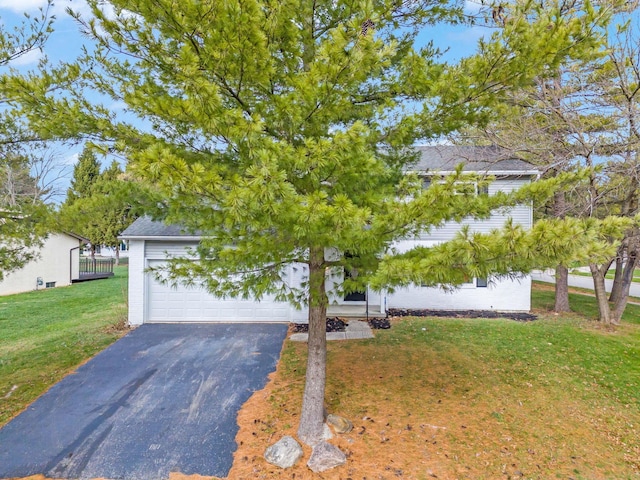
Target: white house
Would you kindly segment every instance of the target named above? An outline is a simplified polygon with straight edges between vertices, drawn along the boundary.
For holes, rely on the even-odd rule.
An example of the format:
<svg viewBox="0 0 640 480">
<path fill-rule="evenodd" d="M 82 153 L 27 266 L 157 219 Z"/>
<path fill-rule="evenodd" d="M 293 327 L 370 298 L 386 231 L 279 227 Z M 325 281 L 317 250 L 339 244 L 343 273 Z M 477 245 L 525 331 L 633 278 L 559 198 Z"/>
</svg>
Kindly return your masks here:
<svg viewBox="0 0 640 480">
<path fill-rule="evenodd" d="M 199 237 L 185 234 L 179 227 L 152 221 L 147 217 L 141 217 L 122 233 L 121 238 L 129 241 L 129 321 L 133 326 L 149 322 L 282 321 L 307 322 L 307 312 L 266 297 L 260 301 L 216 298 L 203 290 L 181 286 L 173 287 L 158 282 L 146 268 L 162 265 L 168 257 L 185 256 L 187 249 L 197 244 Z M 379 315 L 390 308 L 464 310 L 530 311 L 531 281 L 529 275 L 518 279 L 494 279 L 474 278 L 453 292 L 419 286 L 397 290 L 393 293 L 368 291 L 342 298 L 329 298 L 332 303 L 327 315 L 360 314 Z M 489 194 L 499 191 L 510 191 L 534 179 L 539 173 L 531 164 L 515 159 L 496 160 L 496 150 L 487 148 L 439 146 L 440 147 L 420 147 L 421 157 L 413 169 L 427 179 L 454 171 L 457 164 L 464 163 L 464 171 L 483 172 L 496 179 L 489 187 Z M 502 226 L 507 218 L 530 229 L 533 221 L 531 205 L 521 205 L 494 215 L 489 219 L 481 221 L 470 219 L 461 223 L 451 222 L 424 235 L 398 242 L 395 246 L 398 250 L 407 250 L 417 244 L 430 245 L 450 239 L 466 223 L 475 231 L 489 232 L 493 228 Z M 306 264 L 290 264 L 287 281 L 296 284 L 306 276 Z M 342 272 L 334 272 L 327 277 L 327 289 L 344 278 Z"/>
<path fill-rule="evenodd" d="M 69 233 L 53 233 L 48 236 L 39 250 L 38 258 L 28 263 L 20 269 L 7 274 L 0 284 L 0 295 L 7 295 L 35 290 L 69 285 L 80 276 L 79 267 L 80 247 L 88 241 L 80 236 Z"/>
</svg>

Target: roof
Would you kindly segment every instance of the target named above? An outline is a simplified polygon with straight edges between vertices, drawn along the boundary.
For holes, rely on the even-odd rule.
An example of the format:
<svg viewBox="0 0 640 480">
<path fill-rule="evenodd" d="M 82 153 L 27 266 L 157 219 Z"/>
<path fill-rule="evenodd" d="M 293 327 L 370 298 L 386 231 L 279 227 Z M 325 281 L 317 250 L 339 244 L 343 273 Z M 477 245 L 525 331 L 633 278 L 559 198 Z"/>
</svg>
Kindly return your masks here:
<svg viewBox="0 0 640 480">
<path fill-rule="evenodd" d="M 62 232 L 62 233 L 74 238 L 84 243 L 90 243 L 90 240 L 87 238 L 74 233 L 73 232 L 65 231 L 66 232 Z"/>
<path fill-rule="evenodd" d="M 472 172 L 484 172 L 494 175 L 498 174 L 507 175 L 536 175 L 540 173 L 535 166 L 522 160 L 514 158 L 506 151 L 496 147 L 460 146 L 441 145 L 437 146 L 427 146 L 415 147 L 421 153 L 417 162 L 410 171 L 423 172 L 452 172 L 459 164 L 463 164 L 463 171 Z"/>
<path fill-rule="evenodd" d="M 150 217 L 144 216 L 137 219 L 119 235 L 122 239 L 128 239 L 155 237 L 159 239 L 183 238 L 188 237 L 198 238 L 198 235 L 188 232 L 183 226 L 177 225 L 168 225 L 160 221 L 154 220 Z"/>
</svg>

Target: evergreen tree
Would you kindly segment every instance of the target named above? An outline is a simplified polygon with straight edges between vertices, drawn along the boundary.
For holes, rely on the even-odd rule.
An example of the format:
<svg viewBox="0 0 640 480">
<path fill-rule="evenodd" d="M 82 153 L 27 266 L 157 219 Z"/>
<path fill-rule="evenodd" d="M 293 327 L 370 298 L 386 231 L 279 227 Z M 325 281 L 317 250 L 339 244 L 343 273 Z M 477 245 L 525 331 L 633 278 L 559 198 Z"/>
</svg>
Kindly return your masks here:
<svg viewBox="0 0 640 480">
<path fill-rule="evenodd" d="M 477 195 L 461 185 L 480 180 L 463 175 L 461 170 L 424 190 L 417 176 L 404 174 L 416 160 L 410 146 L 416 141 L 435 138 L 469 124 L 487 122 L 510 90 L 530 84 L 538 72 L 553 72 L 570 56 L 582 56 L 598 46 L 598 24 L 606 15 L 588 5 L 564 12 L 559 5 L 524 2 L 502 10 L 502 28 L 478 45 L 478 53 L 453 65 L 442 62 L 433 46 L 417 47 L 417 36 L 435 22 L 463 22 L 463 9 L 436 1 L 234 0 L 227 1 L 113 0 L 113 15 L 102 12 L 103 1 L 90 1 L 96 18 L 84 23 L 85 33 L 99 42 L 96 51 L 85 59 L 85 82 L 127 105 L 130 112 L 148 120 L 154 130 L 144 132 L 116 121 L 107 109 L 51 98 L 45 103 L 31 99 L 27 90 L 37 87 L 39 79 L 24 81 L 23 105 L 34 123 L 46 118 L 46 130 L 64 135 L 100 137 L 129 158 L 131 171 L 149 186 L 157 217 L 205 234 L 197 248 L 199 263 L 176 258 L 169 266 L 169 281 L 201 280 L 216 295 L 261 297 L 269 293 L 284 301 L 310 306 L 307 378 L 298 435 L 306 443 L 315 444 L 322 435 L 326 348 L 325 319 L 328 300 L 324 277 L 330 270 L 357 269 L 360 274 L 336 287 L 341 294 L 362 289 L 367 283 L 381 289 L 410 283 L 458 285 L 470 276 L 514 275 L 562 255 L 574 255 L 575 235 L 589 235 L 594 226 L 547 222 L 528 234 L 512 224 L 488 237 L 464 231 L 454 242 L 397 253 L 393 242 L 448 221 L 471 217 L 486 218 L 494 208 L 529 200 L 544 188 L 535 185 L 517 194 Z M 309 275 L 303 285 L 289 285 L 285 280 L 288 264 L 305 263 Z"/>
<path fill-rule="evenodd" d="M 135 185 L 124 178 L 124 173 L 117 162 L 113 161 L 107 169 L 95 176 L 95 171 L 99 168 L 94 154 L 81 157 L 81 161 L 76 166 L 74 180 L 77 180 L 69 191 L 68 201 L 72 194 L 76 198 L 71 202 L 67 202 L 61 210 L 61 217 L 63 225 L 89 239 L 91 243 L 93 256 L 97 246 L 106 246 L 114 248 L 116 252 L 116 263 L 119 263 L 119 234 L 135 220 L 139 214 L 135 204 L 141 204 L 136 199 L 136 190 Z"/>
<path fill-rule="evenodd" d="M 77 199 L 82 198 L 89 197 L 92 193 L 95 184 L 100 176 L 100 164 L 95 154 L 91 149 L 85 148 L 79 157 L 78 162 L 74 165 L 73 174 L 70 187 L 67 193 L 66 204 L 73 204 Z"/>
</svg>

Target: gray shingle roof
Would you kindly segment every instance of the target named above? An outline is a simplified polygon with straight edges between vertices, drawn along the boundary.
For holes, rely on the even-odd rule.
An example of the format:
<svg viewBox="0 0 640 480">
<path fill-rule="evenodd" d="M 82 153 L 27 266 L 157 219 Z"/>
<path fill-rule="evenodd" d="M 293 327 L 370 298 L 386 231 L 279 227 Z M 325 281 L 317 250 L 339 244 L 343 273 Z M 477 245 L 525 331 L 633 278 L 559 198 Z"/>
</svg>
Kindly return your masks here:
<svg viewBox="0 0 640 480">
<path fill-rule="evenodd" d="M 535 166 L 526 162 L 512 157 L 505 151 L 495 147 L 460 146 L 443 145 L 439 146 L 428 146 L 416 147 L 420 152 L 420 156 L 412 171 L 453 171 L 460 163 L 464 164 L 463 170 L 477 172 L 505 172 L 529 174 L 537 170 Z"/>
<path fill-rule="evenodd" d="M 137 219 L 127 228 L 121 233 L 120 237 L 124 238 L 139 237 L 173 237 L 198 236 L 187 231 L 184 227 L 177 225 L 167 225 L 161 221 L 156 221 L 147 216 L 144 216 Z"/>
</svg>

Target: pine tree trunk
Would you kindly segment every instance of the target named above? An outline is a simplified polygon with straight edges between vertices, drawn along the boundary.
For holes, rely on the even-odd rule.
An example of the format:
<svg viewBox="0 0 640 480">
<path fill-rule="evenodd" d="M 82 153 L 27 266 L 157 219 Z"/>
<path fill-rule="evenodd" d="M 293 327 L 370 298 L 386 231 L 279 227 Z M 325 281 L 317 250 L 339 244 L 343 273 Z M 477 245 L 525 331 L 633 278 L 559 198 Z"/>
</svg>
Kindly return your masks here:
<svg viewBox="0 0 640 480">
<path fill-rule="evenodd" d="M 119 266 L 120 262 L 120 245 L 119 242 L 116 246 L 115 251 L 115 266 Z"/>
<path fill-rule="evenodd" d="M 608 324 L 612 323 L 612 315 L 605 287 L 605 279 L 604 275 L 597 265 L 593 264 L 590 264 L 590 268 L 594 283 L 594 289 L 599 311 L 599 321 Z"/>
<path fill-rule="evenodd" d="M 568 281 L 568 267 L 561 265 L 556 266 L 555 283 L 555 300 L 554 311 L 560 313 L 570 311 Z"/>
<path fill-rule="evenodd" d="M 310 284 L 309 297 L 309 322 L 308 345 L 308 357 L 301 416 L 297 433 L 300 440 L 310 446 L 317 444 L 322 438 L 324 422 L 324 402 L 326 378 L 326 320 L 327 298 L 325 288 L 324 252 L 311 252 L 311 257 L 309 265 Z"/>
</svg>

